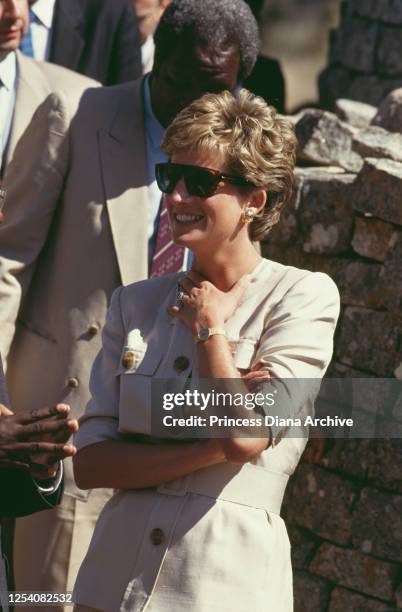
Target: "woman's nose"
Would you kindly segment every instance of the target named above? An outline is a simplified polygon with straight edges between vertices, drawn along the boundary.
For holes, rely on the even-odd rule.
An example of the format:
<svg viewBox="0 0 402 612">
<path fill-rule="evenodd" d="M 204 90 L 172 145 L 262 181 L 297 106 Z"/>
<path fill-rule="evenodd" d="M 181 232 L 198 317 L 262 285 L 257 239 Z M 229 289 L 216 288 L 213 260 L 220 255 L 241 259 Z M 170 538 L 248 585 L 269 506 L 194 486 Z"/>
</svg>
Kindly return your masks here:
<svg viewBox="0 0 402 612">
<path fill-rule="evenodd" d="M 177 183 L 171 195 L 171 196 L 175 203 L 178 203 L 186 201 L 190 196 L 190 194 L 188 193 L 186 185 L 183 177 L 181 177 Z"/>
</svg>

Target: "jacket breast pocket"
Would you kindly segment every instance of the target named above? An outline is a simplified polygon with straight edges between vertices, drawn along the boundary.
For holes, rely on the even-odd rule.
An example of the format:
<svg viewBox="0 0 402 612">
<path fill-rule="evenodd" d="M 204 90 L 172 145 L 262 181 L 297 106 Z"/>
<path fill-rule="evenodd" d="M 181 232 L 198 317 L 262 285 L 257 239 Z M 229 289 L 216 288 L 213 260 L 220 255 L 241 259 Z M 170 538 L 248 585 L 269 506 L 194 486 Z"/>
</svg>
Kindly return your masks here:
<svg viewBox="0 0 402 612">
<path fill-rule="evenodd" d="M 116 374 L 119 379 L 120 394 L 119 399 L 119 433 L 140 433 L 151 435 L 152 393 L 152 384 L 163 355 L 161 353 L 148 350 L 125 348 Z"/>
</svg>

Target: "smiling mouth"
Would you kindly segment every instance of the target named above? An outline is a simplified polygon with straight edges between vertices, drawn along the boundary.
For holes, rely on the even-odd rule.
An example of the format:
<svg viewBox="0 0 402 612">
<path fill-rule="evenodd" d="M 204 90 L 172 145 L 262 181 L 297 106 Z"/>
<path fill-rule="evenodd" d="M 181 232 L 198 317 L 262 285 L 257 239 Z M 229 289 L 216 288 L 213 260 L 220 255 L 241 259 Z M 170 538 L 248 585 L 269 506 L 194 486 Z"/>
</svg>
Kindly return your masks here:
<svg viewBox="0 0 402 612">
<path fill-rule="evenodd" d="M 180 214 L 174 214 L 174 218 L 176 222 L 183 223 L 188 223 L 197 222 L 201 221 L 204 217 L 201 215 Z"/>
<path fill-rule="evenodd" d="M 17 29 L 10 29 L 12 28 L 5 30 L 0 30 L 0 36 L 4 38 L 14 37 L 18 35 L 20 31 Z"/>
</svg>

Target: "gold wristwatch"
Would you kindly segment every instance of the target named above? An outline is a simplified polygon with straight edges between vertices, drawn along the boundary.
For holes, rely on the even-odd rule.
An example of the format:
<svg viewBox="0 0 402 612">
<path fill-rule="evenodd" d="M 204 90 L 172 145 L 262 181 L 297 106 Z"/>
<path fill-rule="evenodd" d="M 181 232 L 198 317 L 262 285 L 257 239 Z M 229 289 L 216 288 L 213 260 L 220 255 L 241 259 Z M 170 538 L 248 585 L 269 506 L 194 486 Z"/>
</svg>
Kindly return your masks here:
<svg viewBox="0 0 402 612">
<path fill-rule="evenodd" d="M 195 337 L 196 342 L 204 342 L 214 335 L 222 335 L 226 336 L 226 331 L 222 328 L 213 327 L 211 328 L 201 328 L 197 333 Z"/>
</svg>

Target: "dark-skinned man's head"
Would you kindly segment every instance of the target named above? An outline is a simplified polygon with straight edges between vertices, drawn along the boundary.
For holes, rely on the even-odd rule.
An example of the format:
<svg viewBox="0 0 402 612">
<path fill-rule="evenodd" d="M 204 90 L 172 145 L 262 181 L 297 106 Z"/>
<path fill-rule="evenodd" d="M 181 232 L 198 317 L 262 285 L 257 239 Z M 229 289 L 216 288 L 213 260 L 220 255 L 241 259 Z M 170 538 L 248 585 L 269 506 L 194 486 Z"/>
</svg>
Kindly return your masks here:
<svg viewBox="0 0 402 612">
<path fill-rule="evenodd" d="M 151 97 L 153 110 L 160 123 L 166 127 L 180 110 L 207 92 L 216 93 L 225 90 L 233 91 L 250 73 L 255 63 L 259 48 L 258 26 L 250 9 L 243 0 L 173 0 L 164 13 L 154 35 L 156 48 L 154 66 L 151 79 Z"/>
</svg>

